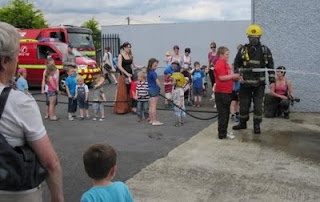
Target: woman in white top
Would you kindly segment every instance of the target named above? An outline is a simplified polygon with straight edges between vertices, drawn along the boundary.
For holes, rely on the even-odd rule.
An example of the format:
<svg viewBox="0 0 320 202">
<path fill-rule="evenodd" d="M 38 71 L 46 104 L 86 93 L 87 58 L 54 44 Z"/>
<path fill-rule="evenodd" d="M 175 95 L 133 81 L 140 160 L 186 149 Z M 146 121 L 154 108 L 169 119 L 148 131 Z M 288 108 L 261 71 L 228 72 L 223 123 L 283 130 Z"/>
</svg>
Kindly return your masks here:
<svg viewBox="0 0 320 202">
<path fill-rule="evenodd" d="M 11 89 L 0 121 L 0 132 L 11 146 L 21 146 L 25 144 L 29 144 L 42 164 L 48 172 L 48 176 L 46 180 L 51 196 L 51 201 L 60 202 L 64 201 L 62 185 L 62 173 L 60 164 L 57 156 L 48 137 L 46 130 L 43 124 L 39 109 L 37 104 L 33 97 L 21 91 Z M 0 21 L 0 94 L 6 86 L 12 82 L 14 74 L 15 74 L 18 61 L 19 45 L 20 36 L 15 27 Z M 21 191 L 8 191 L 0 190 L 0 202 L 5 202 L 20 201 L 18 202 L 42 201 L 42 197 L 41 188 L 36 187 L 32 189 Z"/>
<path fill-rule="evenodd" d="M 183 58 L 180 56 L 179 51 L 179 47 L 180 46 L 176 45 L 173 47 L 174 52 L 172 53 L 171 62 L 172 63 L 174 61 L 178 61 L 181 67 L 183 66 Z"/>
<path fill-rule="evenodd" d="M 102 60 L 103 69 L 102 67 L 104 75 L 108 76 L 109 73 L 112 77 L 114 81 L 115 86 L 117 84 L 117 80 L 115 75 L 116 69 L 114 67 L 112 59 L 113 59 L 112 54 L 110 51 L 110 47 L 108 45 L 105 49 L 105 53 L 103 57 L 103 62 Z"/>
<path fill-rule="evenodd" d="M 191 59 L 190 55 L 191 51 L 190 48 L 186 48 L 185 50 L 185 54 L 183 56 L 183 66 L 184 70 L 189 70 L 191 63 Z"/>
</svg>

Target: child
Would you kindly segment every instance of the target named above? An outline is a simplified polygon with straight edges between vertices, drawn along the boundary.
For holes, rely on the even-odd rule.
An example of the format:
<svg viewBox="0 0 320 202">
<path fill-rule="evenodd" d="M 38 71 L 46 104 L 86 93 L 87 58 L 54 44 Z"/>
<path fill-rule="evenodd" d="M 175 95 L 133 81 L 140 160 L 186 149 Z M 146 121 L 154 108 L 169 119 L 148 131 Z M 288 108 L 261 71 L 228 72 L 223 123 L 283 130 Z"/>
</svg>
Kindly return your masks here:
<svg viewBox="0 0 320 202">
<path fill-rule="evenodd" d="M 240 82 L 238 81 L 234 81 L 233 84 L 233 88 L 230 109 L 231 116 L 231 120 L 234 122 L 239 122 L 239 108 L 240 110 L 239 101 L 239 96 Z M 233 72 L 233 68 L 234 68 L 232 64 L 232 74 Z"/>
<path fill-rule="evenodd" d="M 172 89 L 173 87 L 171 82 L 171 78 L 170 78 L 172 74 L 172 72 L 168 70 L 169 71 L 165 70 L 164 73 L 164 82 L 165 98 L 165 108 L 170 108 L 169 104 L 168 99 L 171 99 L 172 97 Z"/>
<path fill-rule="evenodd" d="M 158 65 L 158 60 L 154 58 L 150 58 L 148 62 L 147 73 L 147 79 L 148 83 L 150 100 L 149 107 L 150 123 L 154 126 L 159 126 L 164 124 L 156 119 L 156 111 L 157 103 L 161 85 L 159 80 L 157 77 L 157 73 L 154 71 L 157 69 Z"/>
<path fill-rule="evenodd" d="M 204 78 L 205 74 L 204 76 L 203 70 L 202 72 L 200 68 L 200 64 L 197 60 L 194 64 L 194 69 L 192 69 L 191 73 L 193 76 L 193 87 L 194 103 L 194 107 L 200 107 L 201 105 L 203 89 L 205 88 L 204 85 L 204 81 L 203 83 Z"/>
<path fill-rule="evenodd" d="M 75 75 L 77 75 L 75 71 L 77 70 L 70 66 L 67 68 L 67 72 L 68 76 L 66 79 L 65 83 L 66 91 L 68 98 L 68 118 L 71 122 L 72 121 L 74 120 L 73 116 L 74 116 L 77 109 L 77 101 L 75 98 L 76 86 L 77 84 Z"/>
<path fill-rule="evenodd" d="M 235 139 L 232 133 L 227 132 L 230 110 L 231 96 L 232 90 L 233 80 L 239 80 L 239 74 L 231 74 L 231 69 L 227 62 L 229 58 L 229 49 L 223 46 L 218 48 L 219 59 L 216 63 L 214 70 L 214 75 L 216 80 L 215 93 L 215 99 L 217 107 L 218 115 L 218 136 L 220 140 L 226 138 L 231 139 Z"/>
<path fill-rule="evenodd" d="M 144 72 L 142 71 L 141 70 L 138 74 L 138 81 L 136 89 L 135 99 L 137 100 L 137 122 L 141 122 L 143 117 L 148 121 L 150 121 L 149 114 L 149 95 L 148 90 L 149 92 L 148 82 L 146 82 L 146 76 Z"/>
<path fill-rule="evenodd" d="M 21 68 L 18 70 L 19 76 L 19 77 L 17 81 L 17 87 L 19 90 L 28 92 L 28 84 L 26 79 L 27 75 L 27 70 L 25 68 Z"/>
<path fill-rule="evenodd" d="M 47 69 L 49 65 L 55 65 L 54 59 L 50 57 L 48 57 L 46 61 L 46 68 L 43 72 L 43 77 L 41 85 L 41 93 L 46 95 L 46 114 L 44 118 L 46 119 L 49 118 L 49 106 L 48 89 L 48 85 L 47 87 L 45 77 Z M 59 79 L 59 71 L 57 70 L 55 70 L 55 74 L 54 76 L 57 80 L 57 87 L 59 87 L 58 83 Z M 56 101 L 56 106 L 57 104 L 57 99 Z"/>
<path fill-rule="evenodd" d="M 98 75 L 95 80 L 94 84 L 93 97 L 93 102 L 94 102 L 92 106 L 94 111 L 95 116 L 92 121 L 96 121 L 98 118 L 100 112 L 100 117 L 99 121 L 103 121 L 105 117 L 104 110 L 104 106 L 102 102 L 104 101 L 105 103 L 106 99 L 104 92 L 103 86 L 105 82 L 103 75 Z"/>
<path fill-rule="evenodd" d="M 134 77 L 132 81 L 131 79 L 130 86 L 130 92 L 129 96 L 131 100 L 131 107 L 132 105 L 131 111 L 134 115 L 135 114 L 137 110 L 137 100 L 135 99 L 137 84 L 137 80 L 134 79 Z"/>
<path fill-rule="evenodd" d="M 183 119 L 185 116 L 185 112 L 181 109 L 185 110 L 184 95 L 184 91 L 183 87 L 184 83 L 184 75 L 180 73 L 174 73 L 172 76 L 172 84 L 174 87 L 172 93 L 172 98 L 174 105 L 175 103 L 174 110 L 175 116 L 178 118 L 177 123 L 176 121 L 175 126 L 179 127 L 183 125 L 184 123 Z"/>
<path fill-rule="evenodd" d="M 116 164 L 117 162 L 117 155 L 115 151 L 111 146 L 104 144 L 93 144 L 86 150 L 83 156 L 83 161 L 86 173 L 93 181 L 93 187 L 84 193 L 81 198 L 81 202 L 96 201 L 106 201 L 129 202 L 133 202 L 132 196 L 127 186 L 122 182 L 111 182 L 115 176 L 117 168 Z"/>
<path fill-rule="evenodd" d="M 48 87 L 48 93 L 47 93 L 49 101 L 49 120 L 52 121 L 57 121 L 58 119 L 55 114 L 56 98 L 58 93 L 59 93 L 57 85 L 57 80 L 55 76 L 56 70 L 57 69 L 55 65 L 51 64 L 47 67 L 47 68 L 45 76 L 45 80 Z"/>
<path fill-rule="evenodd" d="M 88 86 L 85 84 L 84 83 L 84 79 L 80 76 L 78 76 L 76 80 L 77 80 L 76 90 L 74 99 L 77 99 L 78 101 L 79 108 L 80 114 L 79 120 L 84 120 L 84 109 L 86 114 L 86 119 L 90 120 L 89 112 L 88 108 L 89 108 L 88 100 L 89 92 Z"/>
<path fill-rule="evenodd" d="M 205 75 L 204 78 L 203 82 L 204 82 L 203 96 L 206 97 L 207 95 L 208 81 L 209 79 L 208 70 L 204 64 L 201 68 L 201 70 L 204 74 Z"/>
<path fill-rule="evenodd" d="M 167 51 L 165 54 L 166 58 L 165 62 L 167 66 L 172 60 L 172 57 L 170 51 Z"/>
</svg>

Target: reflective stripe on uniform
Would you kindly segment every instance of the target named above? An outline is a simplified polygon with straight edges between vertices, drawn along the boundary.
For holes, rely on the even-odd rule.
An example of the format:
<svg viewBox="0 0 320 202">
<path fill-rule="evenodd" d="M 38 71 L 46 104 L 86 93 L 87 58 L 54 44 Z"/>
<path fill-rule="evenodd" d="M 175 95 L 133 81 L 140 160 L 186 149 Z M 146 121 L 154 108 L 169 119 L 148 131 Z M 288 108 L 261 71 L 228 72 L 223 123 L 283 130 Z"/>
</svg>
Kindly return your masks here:
<svg viewBox="0 0 320 202">
<path fill-rule="evenodd" d="M 249 118 L 249 117 L 248 113 L 247 115 L 240 115 L 240 118 L 244 119 Z"/>
<path fill-rule="evenodd" d="M 258 64 L 262 63 L 258 60 L 249 60 L 249 63 L 254 64 L 260 65 Z"/>
<path fill-rule="evenodd" d="M 254 115 L 253 117 L 254 119 L 258 119 L 262 120 L 262 116 L 260 116 Z"/>
</svg>

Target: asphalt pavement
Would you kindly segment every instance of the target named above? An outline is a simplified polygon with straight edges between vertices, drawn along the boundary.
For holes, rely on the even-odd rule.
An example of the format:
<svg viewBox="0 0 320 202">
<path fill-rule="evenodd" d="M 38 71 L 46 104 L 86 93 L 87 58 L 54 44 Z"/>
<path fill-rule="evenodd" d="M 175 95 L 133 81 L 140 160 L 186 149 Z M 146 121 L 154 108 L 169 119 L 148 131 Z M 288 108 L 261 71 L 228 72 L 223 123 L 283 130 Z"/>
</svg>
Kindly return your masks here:
<svg viewBox="0 0 320 202">
<path fill-rule="evenodd" d="M 69 202 L 78 201 L 83 193 L 91 187 L 91 182 L 84 170 L 82 160 L 83 151 L 91 144 L 96 143 L 107 143 L 114 147 L 118 154 L 118 171 L 115 180 L 125 181 L 131 178 L 141 170 L 158 159 L 166 156 L 170 151 L 188 140 L 199 132 L 213 123 L 216 119 L 205 121 L 195 119 L 187 116 L 185 125 L 181 127 L 175 127 L 174 124 L 176 120 L 172 110 L 158 110 L 158 116 L 160 121 L 164 122 L 164 126 L 151 126 L 147 121 L 136 123 L 136 115 L 130 113 L 122 115 L 114 114 L 112 108 L 116 86 L 113 84 L 106 84 L 105 87 L 108 102 L 105 107 L 106 113 L 106 119 L 102 122 L 90 120 L 79 120 L 69 121 L 67 118 L 67 105 L 59 103 L 56 109 L 56 113 L 60 120 L 56 121 L 43 120 L 51 140 L 58 154 L 63 170 L 63 181 L 64 185 L 65 201 Z M 44 115 L 45 110 L 44 95 L 41 95 L 39 89 L 35 88 L 30 91 L 38 102 L 42 115 Z M 203 108 L 188 108 L 198 111 L 207 111 L 211 112 L 215 111 L 211 102 L 206 97 Z M 215 116 L 215 113 L 202 113 L 192 112 L 193 115 L 205 118 Z M 44 201 L 49 201 L 49 197 L 47 189 L 45 184 L 44 189 Z M 58 99 L 61 102 L 67 102 L 67 98 L 61 94 Z M 164 100 L 160 97 L 158 107 L 163 109 Z"/>
</svg>

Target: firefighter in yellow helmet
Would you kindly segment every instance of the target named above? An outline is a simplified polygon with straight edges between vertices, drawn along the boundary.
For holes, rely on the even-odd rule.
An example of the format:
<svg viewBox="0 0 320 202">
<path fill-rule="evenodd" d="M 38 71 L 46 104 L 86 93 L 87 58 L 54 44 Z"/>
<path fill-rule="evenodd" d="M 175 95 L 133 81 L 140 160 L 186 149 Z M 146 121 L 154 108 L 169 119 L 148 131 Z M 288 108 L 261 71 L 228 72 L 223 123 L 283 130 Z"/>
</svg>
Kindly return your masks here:
<svg viewBox="0 0 320 202">
<path fill-rule="evenodd" d="M 254 134 L 261 134 L 260 128 L 260 124 L 262 121 L 262 105 L 265 89 L 266 73 L 265 68 L 268 72 L 270 85 L 275 82 L 274 63 L 270 49 L 266 46 L 261 44 L 260 39 L 264 31 L 257 25 L 250 25 L 247 30 L 247 35 L 249 40 L 249 44 L 247 44 L 240 48 L 236 56 L 234 63 L 234 73 L 240 73 L 240 82 L 241 84 L 239 93 L 240 103 L 240 122 L 237 126 L 233 126 L 233 130 L 247 129 L 247 122 L 249 119 L 249 110 L 252 100 L 254 105 L 254 114 L 253 118 Z"/>
</svg>

